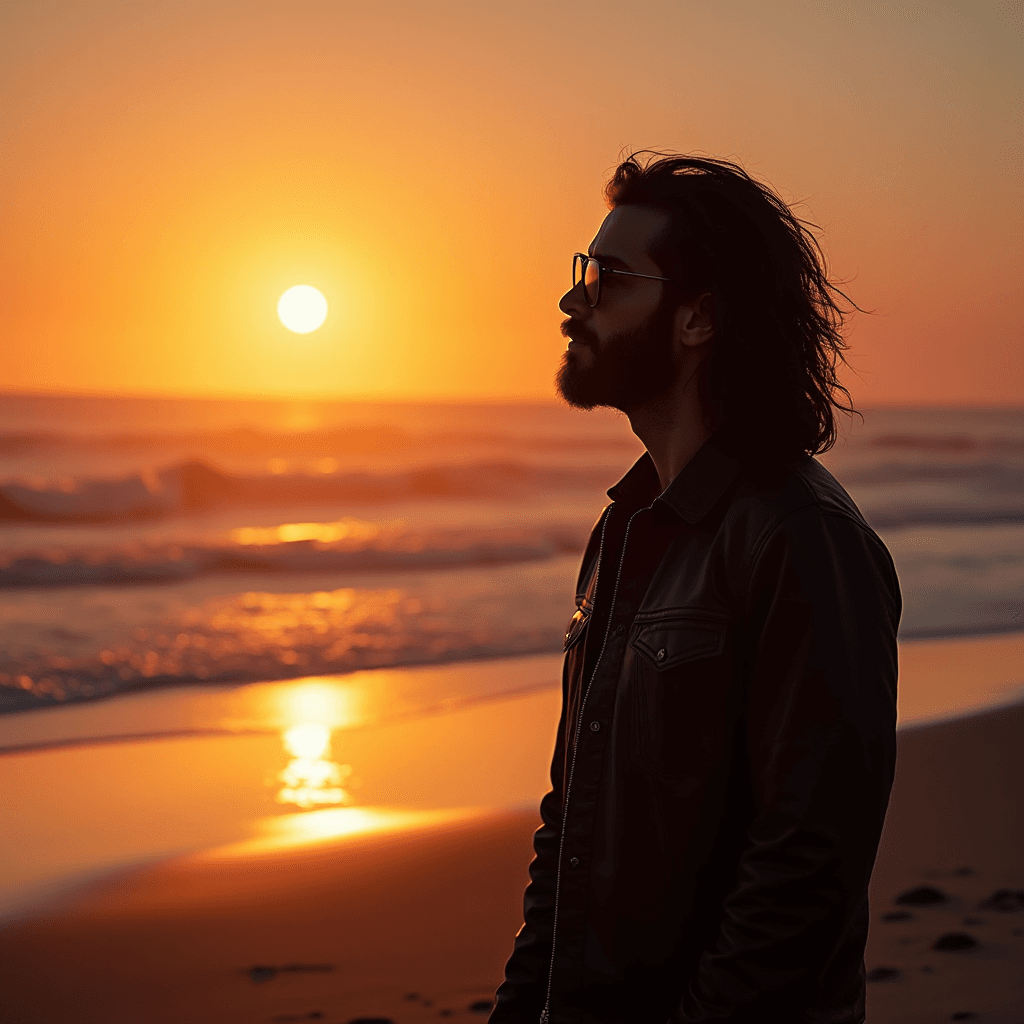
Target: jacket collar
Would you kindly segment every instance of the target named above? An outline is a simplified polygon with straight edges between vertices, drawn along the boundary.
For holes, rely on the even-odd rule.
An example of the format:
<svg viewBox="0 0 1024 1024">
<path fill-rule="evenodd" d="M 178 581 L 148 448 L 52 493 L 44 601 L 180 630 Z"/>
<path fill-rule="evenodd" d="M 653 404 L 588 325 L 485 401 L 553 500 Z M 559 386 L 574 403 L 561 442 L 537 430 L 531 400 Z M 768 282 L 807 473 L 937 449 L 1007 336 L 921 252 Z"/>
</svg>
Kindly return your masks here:
<svg viewBox="0 0 1024 1024">
<path fill-rule="evenodd" d="M 716 432 L 701 447 L 656 500 L 667 506 L 686 522 L 693 525 L 705 517 L 740 472 L 740 461 L 726 452 L 719 442 L 721 432 Z M 657 471 L 649 452 L 645 452 L 622 478 L 606 493 L 614 501 L 641 507 L 649 502 L 649 496 L 660 486 Z"/>
</svg>

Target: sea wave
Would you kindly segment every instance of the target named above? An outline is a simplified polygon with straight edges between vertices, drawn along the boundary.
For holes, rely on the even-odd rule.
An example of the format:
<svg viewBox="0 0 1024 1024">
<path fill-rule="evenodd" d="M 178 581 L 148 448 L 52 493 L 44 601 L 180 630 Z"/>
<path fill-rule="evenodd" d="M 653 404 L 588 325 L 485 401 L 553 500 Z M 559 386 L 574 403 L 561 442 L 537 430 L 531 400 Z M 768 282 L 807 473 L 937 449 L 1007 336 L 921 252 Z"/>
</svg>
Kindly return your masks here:
<svg viewBox="0 0 1024 1024">
<path fill-rule="evenodd" d="M 55 626 L 66 616 L 46 602 L 20 609 L 0 637 L 0 712 L 94 699 L 128 691 L 174 685 L 251 682 L 311 675 L 333 675 L 373 668 L 436 664 L 561 651 L 565 620 L 572 606 L 562 572 L 546 566 L 508 576 L 496 587 L 494 574 L 462 579 L 452 586 L 437 586 L 429 575 L 408 586 L 287 591 L 258 590 L 210 596 L 195 603 L 148 602 L 146 608 L 129 608 L 121 625 L 105 620 L 100 628 L 75 634 Z"/>
<path fill-rule="evenodd" d="M 204 461 L 192 460 L 157 471 L 138 473 L 117 479 L 81 479 L 66 481 L 63 486 L 34 486 L 11 480 L 0 485 L 0 520 L 44 523 L 105 522 L 159 518 L 229 506 L 251 507 L 344 502 L 390 503 L 422 499 L 498 498 L 511 494 L 525 496 L 537 492 L 578 488 L 582 486 L 607 485 L 607 471 L 596 467 L 536 466 L 514 461 L 498 461 L 433 465 L 391 473 L 358 472 L 319 474 L 240 475 L 228 473 Z"/>
<path fill-rule="evenodd" d="M 12 480 L 0 482 L 0 522 L 45 524 L 108 523 L 162 519 L 225 508 L 276 508 L 363 503 L 384 505 L 412 501 L 453 501 L 469 499 L 527 499 L 544 493 L 605 490 L 616 474 L 606 466 L 579 462 L 560 465 L 535 465 L 518 459 L 430 464 L 386 472 L 346 472 L 242 474 L 230 472 L 202 460 L 189 460 L 162 469 L 140 472 L 114 479 L 85 477 L 53 483 Z M 953 458 L 946 449 L 920 453 L 912 459 L 865 460 L 862 451 L 857 458 L 832 461 L 831 470 L 849 490 L 873 526 L 929 524 L 1021 522 L 1024 517 L 1024 462 L 1014 458 Z M 960 438 L 945 438 L 943 444 L 955 447 Z"/>
<path fill-rule="evenodd" d="M 245 527 L 234 530 L 223 543 L 200 545 L 165 543 L 128 545 L 78 550 L 57 548 L 0 559 L 0 587 L 56 587 L 89 584 L 116 585 L 175 582 L 204 575 L 230 573 L 323 572 L 428 569 L 434 570 L 535 561 L 583 550 L 589 530 L 579 524 L 554 523 L 508 528 L 410 529 L 345 518 L 335 522 L 288 523 L 268 528 Z"/>
</svg>

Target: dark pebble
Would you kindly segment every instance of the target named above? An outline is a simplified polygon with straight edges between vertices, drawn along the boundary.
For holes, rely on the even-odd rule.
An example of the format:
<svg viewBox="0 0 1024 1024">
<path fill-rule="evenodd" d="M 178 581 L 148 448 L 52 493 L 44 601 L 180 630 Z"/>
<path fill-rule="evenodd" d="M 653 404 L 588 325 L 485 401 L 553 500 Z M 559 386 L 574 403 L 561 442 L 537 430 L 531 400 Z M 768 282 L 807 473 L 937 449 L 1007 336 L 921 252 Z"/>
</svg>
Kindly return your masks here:
<svg viewBox="0 0 1024 1024">
<path fill-rule="evenodd" d="M 960 866 L 952 872 L 953 875 L 962 877 L 974 875 L 974 869 L 968 866 Z"/>
<path fill-rule="evenodd" d="M 420 997 L 419 993 L 412 992 L 410 993 L 406 993 L 404 997 L 405 999 L 410 1001 L 419 999 Z"/>
<path fill-rule="evenodd" d="M 918 906 L 930 906 L 948 902 L 950 898 L 947 894 L 931 886 L 920 886 L 903 892 L 895 898 L 894 902 L 899 905 Z"/>
<path fill-rule="evenodd" d="M 929 965 L 922 965 L 920 969 L 922 973 L 935 973 L 934 968 Z"/>
<path fill-rule="evenodd" d="M 866 980 L 870 982 L 887 981 L 897 980 L 901 975 L 901 971 L 898 968 L 885 966 L 874 967 L 869 973 L 867 973 Z"/>
<path fill-rule="evenodd" d="M 439 1016 L 450 1016 L 455 1012 L 451 1009 L 444 1008 L 439 1011 Z"/>
<path fill-rule="evenodd" d="M 901 910 L 888 912 L 882 915 L 882 921 L 887 922 L 894 922 L 912 920 L 915 916 L 908 911 Z"/>
<path fill-rule="evenodd" d="M 997 890 L 990 896 L 978 904 L 979 909 L 983 909 L 1007 913 L 1024 910 L 1024 889 L 1016 889 L 1002 888 Z"/>
<path fill-rule="evenodd" d="M 968 916 L 963 918 L 961 923 L 966 926 L 976 926 L 983 925 L 987 923 L 985 919 Z"/>
<path fill-rule="evenodd" d="M 971 1011 L 965 1010 L 963 1011 L 959 1011 L 952 1013 L 950 1019 L 953 1020 L 971 1020 L 976 1019 L 977 1015 Z"/>
<path fill-rule="evenodd" d="M 254 983 L 262 983 L 270 980 L 276 976 L 277 972 L 276 968 L 267 966 L 254 966 L 248 972 L 251 979 Z"/>
<path fill-rule="evenodd" d="M 978 945 L 977 940 L 968 934 L 961 932 L 951 932 L 940 936 L 933 944 L 931 948 L 935 950 L 944 951 L 953 951 L 970 949 L 974 948 Z"/>
<path fill-rule="evenodd" d="M 493 1002 L 489 1000 L 478 1000 L 469 1005 L 468 1009 L 470 1012 L 483 1013 L 489 1013 L 493 1006 Z"/>
</svg>

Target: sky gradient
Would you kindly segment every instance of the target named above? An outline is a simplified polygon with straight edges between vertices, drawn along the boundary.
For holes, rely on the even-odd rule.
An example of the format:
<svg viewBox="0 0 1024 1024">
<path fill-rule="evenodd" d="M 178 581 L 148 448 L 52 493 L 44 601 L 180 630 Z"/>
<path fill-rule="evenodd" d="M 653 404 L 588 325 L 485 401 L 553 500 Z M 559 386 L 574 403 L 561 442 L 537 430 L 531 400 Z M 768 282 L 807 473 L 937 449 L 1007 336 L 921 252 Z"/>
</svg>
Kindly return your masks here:
<svg viewBox="0 0 1024 1024">
<path fill-rule="evenodd" d="M 1018 404 L 1024 372 L 1023 4 L 974 2 L 897 8 L 875 4 L 719 3 L 348 3 L 344 2 L 0 3 L 0 102 L 4 148 L 0 202 L 0 390 L 361 397 L 554 398 L 552 380 L 563 346 L 556 302 L 569 284 L 571 253 L 586 248 L 605 213 L 600 188 L 624 147 L 650 147 L 736 159 L 817 225 L 834 279 L 865 310 L 850 321 L 848 385 L 857 404 Z M 323 327 L 307 336 L 289 333 L 275 317 L 278 297 L 293 284 L 313 284 L 326 295 L 331 311 Z"/>
</svg>

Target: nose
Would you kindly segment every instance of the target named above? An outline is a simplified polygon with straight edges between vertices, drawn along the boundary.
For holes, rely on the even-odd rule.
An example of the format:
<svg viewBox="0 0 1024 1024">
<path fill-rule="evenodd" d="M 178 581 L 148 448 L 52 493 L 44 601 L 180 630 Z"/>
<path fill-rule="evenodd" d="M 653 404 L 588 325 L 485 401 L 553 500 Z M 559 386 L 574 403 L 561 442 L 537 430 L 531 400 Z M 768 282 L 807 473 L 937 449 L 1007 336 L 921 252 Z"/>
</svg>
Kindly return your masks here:
<svg viewBox="0 0 1024 1024">
<path fill-rule="evenodd" d="M 591 307 L 583 300 L 583 287 L 581 282 L 565 293 L 559 301 L 558 307 L 562 313 L 572 316 L 576 319 L 583 319 L 590 313 Z"/>
</svg>

